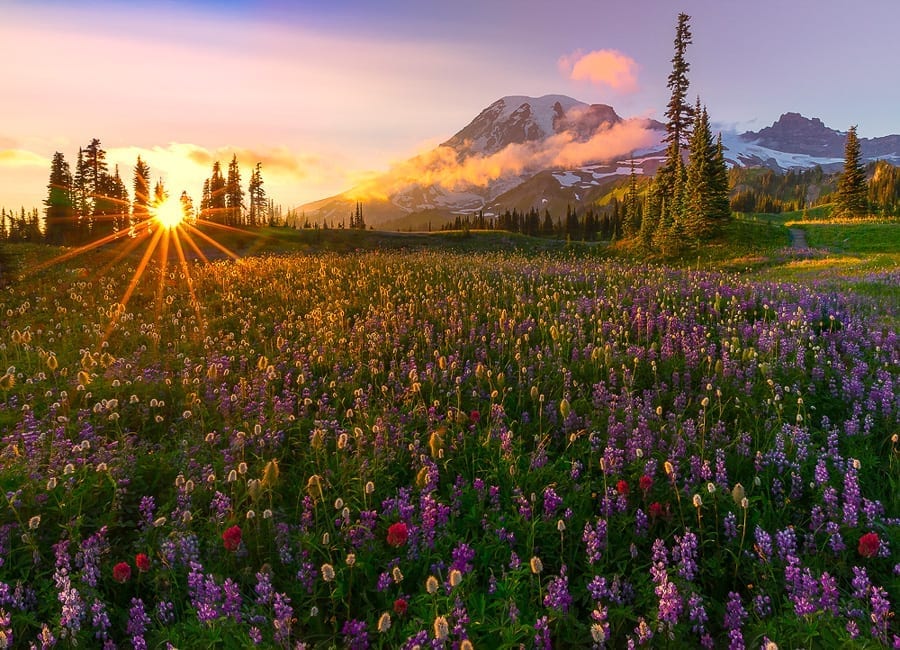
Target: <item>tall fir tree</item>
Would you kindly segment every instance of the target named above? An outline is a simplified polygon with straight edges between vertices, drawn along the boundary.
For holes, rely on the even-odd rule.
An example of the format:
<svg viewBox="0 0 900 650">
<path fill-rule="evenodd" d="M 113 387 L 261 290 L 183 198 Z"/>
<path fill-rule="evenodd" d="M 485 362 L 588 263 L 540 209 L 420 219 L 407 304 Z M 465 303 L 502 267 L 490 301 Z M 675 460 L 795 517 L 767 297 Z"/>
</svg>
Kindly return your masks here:
<svg viewBox="0 0 900 650">
<path fill-rule="evenodd" d="M 248 195 L 249 205 L 248 216 L 249 226 L 254 227 L 264 225 L 267 216 L 266 213 L 266 196 L 261 171 L 261 163 L 259 161 L 252 172 L 248 188 Z"/>
<path fill-rule="evenodd" d="M 712 161 L 712 165 L 710 170 L 709 189 L 711 194 L 710 205 L 711 216 L 715 223 L 717 231 L 731 217 L 730 190 L 728 168 L 725 159 L 721 132 L 718 132 L 716 140 L 715 152 Z"/>
<path fill-rule="evenodd" d="M 45 239 L 49 244 L 58 245 L 70 243 L 74 226 L 75 209 L 72 185 L 73 181 L 70 168 L 61 152 L 55 152 L 52 160 L 48 188 L 48 195 L 44 203 L 45 207 Z"/>
<path fill-rule="evenodd" d="M 220 161 L 215 161 L 212 168 L 212 174 L 209 180 L 209 190 L 208 213 L 207 218 L 211 221 L 222 224 L 226 222 L 226 182 L 221 169 Z"/>
<path fill-rule="evenodd" d="M 89 198 L 89 191 L 87 183 L 88 171 L 83 148 L 80 147 L 77 155 L 75 172 L 73 178 L 73 196 L 75 219 L 71 233 L 70 241 L 77 244 L 88 240 L 90 233 L 90 217 L 92 210 L 92 205 Z"/>
<path fill-rule="evenodd" d="M 692 42 L 692 35 L 690 29 L 690 16 L 684 13 L 679 13 L 674 43 L 675 51 L 672 60 L 672 69 L 669 75 L 667 86 L 671 92 L 666 111 L 666 135 L 664 141 L 667 142 L 666 161 L 657 174 L 662 186 L 666 191 L 671 191 L 676 178 L 676 161 L 680 158 L 682 149 L 688 145 L 693 117 L 693 110 L 686 100 L 689 84 L 688 75 L 690 65 L 685 56 L 687 48 Z"/>
<path fill-rule="evenodd" d="M 151 189 L 150 186 L 150 169 L 148 164 L 138 155 L 136 163 L 133 172 L 133 177 L 132 188 L 133 192 L 132 213 L 132 222 L 137 223 L 143 221 L 149 218 L 149 209 Z"/>
<path fill-rule="evenodd" d="M 710 183 L 712 176 L 713 159 L 716 151 L 712 136 L 707 112 L 704 106 L 702 109 L 698 98 L 695 110 L 695 119 L 689 149 L 689 159 L 686 174 L 685 199 L 685 209 L 682 222 L 684 233 L 688 239 L 696 241 L 708 237 L 712 232 L 713 228 L 710 202 L 712 197 Z"/>
<path fill-rule="evenodd" d="M 236 155 L 233 155 L 232 161 L 229 164 L 225 190 L 227 215 L 226 224 L 233 226 L 240 226 L 243 222 L 244 194 L 241 182 L 240 171 Z"/>
<path fill-rule="evenodd" d="M 625 198 L 625 206 L 623 224 L 623 233 L 625 237 L 632 237 L 639 233 L 641 220 L 641 204 L 638 189 L 638 185 L 635 161 L 632 154 L 630 165 L 630 169 L 629 188 Z"/>
<path fill-rule="evenodd" d="M 856 131 L 856 126 L 851 126 L 848 132 L 845 147 L 845 156 L 843 172 L 839 180 L 835 202 L 835 212 L 837 216 L 853 218 L 865 215 L 868 208 L 868 192 L 864 167 L 861 162 L 860 146 Z"/>
</svg>

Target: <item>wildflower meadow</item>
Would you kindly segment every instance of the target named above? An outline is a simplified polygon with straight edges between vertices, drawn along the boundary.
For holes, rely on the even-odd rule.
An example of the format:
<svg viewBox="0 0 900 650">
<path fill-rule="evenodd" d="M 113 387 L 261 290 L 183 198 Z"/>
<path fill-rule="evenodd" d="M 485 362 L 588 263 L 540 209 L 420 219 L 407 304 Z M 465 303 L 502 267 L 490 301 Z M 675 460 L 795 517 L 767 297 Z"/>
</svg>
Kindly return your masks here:
<svg viewBox="0 0 900 650">
<path fill-rule="evenodd" d="M 900 647 L 897 607 L 900 596 L 900 345 L 895 308 L 863 293 L 715 271 L 679 270 L 562 252 L 530 253 L 370 252 L 253 257 L 161 272 L 150 265 L 124 305 L 135 264 L 127 259 L 102 269 L 78 259 L 2 289 L 0 312 L 0 647 L 71 648 L 619 648 L 741 648 Z M 897 273 L 867 279 L 890 286 Z"/>
</svg>

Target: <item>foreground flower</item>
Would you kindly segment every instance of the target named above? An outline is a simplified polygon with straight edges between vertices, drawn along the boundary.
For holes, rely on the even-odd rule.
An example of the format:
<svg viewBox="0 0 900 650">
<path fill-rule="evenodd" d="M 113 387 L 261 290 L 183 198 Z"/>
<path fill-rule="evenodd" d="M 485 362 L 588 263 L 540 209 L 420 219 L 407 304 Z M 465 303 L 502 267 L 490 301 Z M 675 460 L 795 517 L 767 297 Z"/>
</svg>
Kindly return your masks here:
<svg viewBox="0 0 900 650">
<path fill-rule="evenodd" d="M 226 550 L 232 552 L 237 550 L 240 545 L 242 537 L 242 529 L 236 525 L 225 530 L 222 535 L 223 543 Z"/>
<path fill-rule="evenodd" d="M 150 557 L 143 553 L 138 553 L 135 557 L 135 564 L 139 571 L 143 573 L 144 572 L 149 571 L 151 564 Z"/>
<path fill-rule="evenodd" d="M 858 551 L 861 556 L 868 558 L 874 557 L 877 554 L 880 547 L 880 540 L 877 534 L 873 532 L 869 532 L 860 537 L 858 545 Z"/>
<path fill-rule="evenodd" d="M 627 496 L 629 492 L 629 486 L 626 480 L 619 480 L 616 485 L 616 489 L 619 494 L 623 496 Z"/>
<path fill-rule="evenodd" d="M 112 574 L 115 581 L 121 583 L 127 582 L 131 576 L 131 566 L 126 562 L 118 562 L 113 568 Z"/>
<path fill-rule="evenodd" d="M 406 524 L 402 522 L 393 523 L 388 529 L 387 536 L 387 543 L 392 546 L 399 547 L 405 544 L 408 538 L 408 529 Z"/>
<path fill-rule="evenodd" d="M 406 600 L 402 598 L 399 598 L 394 601 L 393 608 L 394 612 L 400 616 L 404 615 L 407 611 L 408 605 Z"/>
</svg>

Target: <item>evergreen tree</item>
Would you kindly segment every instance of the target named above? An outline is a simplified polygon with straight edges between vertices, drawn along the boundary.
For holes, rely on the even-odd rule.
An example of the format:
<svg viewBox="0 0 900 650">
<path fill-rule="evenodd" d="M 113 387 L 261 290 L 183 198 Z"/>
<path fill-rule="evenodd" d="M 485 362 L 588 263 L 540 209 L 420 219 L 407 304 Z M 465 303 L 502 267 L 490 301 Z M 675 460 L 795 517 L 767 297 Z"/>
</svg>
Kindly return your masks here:
<svg viewBox="0 0 900 650">
<path fill-rule="evenodd" d="M 241 184 L 240 170 L 236 156 L 234 154 L 232 160 L 229 164 L 225 191 L 227 215 L 226 224 L 233 226 L 240 226 L 243 222 L 244 194 Z"/>
<path fill-rule="evenodd" d="M 730 190 L 728 168 L 725 159 L 721 133 L 717 134 L 716 145 L 711 167 L 709 171 L 710 177 L 708 182 L 710 194 L 710 209 L 711 217 L 718 228 L 726 221 L 731 218 L 730 197 Z M 803 194 L 804 198 L 806 193 L 804 188 Z"/>
<path fill-rule="evenodd" d="M 627 237 L 633 237 L 639 232 L 641 219 L 641 208 L 638 190 L 637 174 L 633 155 L 630 164 L 631 169 L 630 171 L 629 188 L 625 198 L 625 206 L 623 222 L 623 234 Z"/>
<path fill-rule="evenodd" d="M 688 166 L 686 173 L 685 200 L 685 210 L 682 222 L 685 235 L 692 240 L 698 240 L 709 236 L 713 229 L 711 221 L 711 186 L 713 160 L 716 150 L 712 138 L 706 107 L 701 109 L 698 97 L 695 112 L 695 120 L 690 143 L 690 152 Z"/>
<path fill-rule="evenodd" d="M 209 180 L 209 190 L 208 211 L 207 218 L 211 221 L 218 223 L 225 223 L 226 219 L 226 182 L 221 170 L 220 161 L 215 161 L 213 165 L 211 178 Z"/>
<path fill-rule="evenodd" d="M 681 12 L 678 17 L 678 21 L 674 43 L 675 51 L 672 60 L 672 66 L 667 85 L 671 92 L 666 111 L 666 161 L 657 174 L 662 188 L 670 193 L 676 178 L 676 161 L 680 159 L 682 147 L 688 146 L 693 110 L 686 100 L 689 83 L 687 74 L 691 68 L 685 57 L 687 46 L 693 42 L 689 24 L 690 16 Z"/>
<path fill-rule="evenodd" d="M 835 202 L 835 215 L 842 217 L 859 217 L 865 215 L 868 207 L 867 203 L 868 193 L 865 171 L 860 161 L 860 147 L 856 132 L 856 126 L 852 126 L 848 131 L 845 148 L 845 158 L 843 172 L 839 180 Z"/>
<path fill-rule="evenodd" d="M 249 208 L 248 218 L 250 227 L 263 225 L 266 220 L 266 195 L 261 174 L 261 163 L 258 161 L 251 175 L 248 188 Z"/>
<path fill-rule="evenodd" d="M 61 152 L 55 152 L 52 160 L 48 188 L 48 196 L 44 203 L 46 224 L 45 238 L 48 243 L 55 245 L 61 245 L 69 242 L 71 238 L 71 232 L 74 228 L 74 215 L 75 215 L 71 172 L 69 166 Z"/>
<path fill-rule="evenodd" d="M 133 172 L 133 181 L 132 186 L 133 192 L 132 215 L 133 222 L 136 223 L 143 221 L 149 218 L 150 188 L 150 167 L 142 159 L 139 154 Z"/>
<path fill-rule="evenodd" d="M 87 241 L 90 234 L 90 217 L 92 210 L 87 183 L 88 171 L 83 149 L 79 148 L 73 180 L 73 194 L 75 218 L 70 240 L 73 244 Z"/>
</svg>

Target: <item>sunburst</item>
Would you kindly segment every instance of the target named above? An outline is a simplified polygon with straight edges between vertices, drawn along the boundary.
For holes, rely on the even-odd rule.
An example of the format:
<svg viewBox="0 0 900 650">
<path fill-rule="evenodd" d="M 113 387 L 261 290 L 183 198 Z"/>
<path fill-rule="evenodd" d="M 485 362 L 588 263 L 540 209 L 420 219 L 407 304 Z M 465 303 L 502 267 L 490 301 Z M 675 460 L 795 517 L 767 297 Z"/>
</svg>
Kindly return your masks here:
<svg viewBox="0 0 900 650">
<path fill-rule="evenodd" d="M 237 254 L 199 228 L 199 226 L 247 235 L 247 231 L 193 215 L 181 200 L 172 197 L 164 191 L 159 191 L 148 207 L 145 218 L 132 222 L 128 229 L 118 230 L 80 246 L 75 247 L 31 269 L 29 275 L 104 246 L 118 247 L 111 260 L 95 272 L 98 276 L 106 273 L 116 264 L 144 245 L 140 259 L 115 309 L 101 341 L 107 341 L 148 268 L 154 263 L 159 271 L 154 303 L 156 319 L 160 318 L 165 306 L 164 292 L 169 263 L 176 264 L 183 272 L 192 304 L 199 322 L 203 322 L 192 279 L 190 257 L 205 264 L 211 261 L 204 251 L 215 250 L 217 258 L 222 255 L 234 260 L 240 259 Z M 125 224 L 130 218 L 127 202 L 119 201 L 123 209 L 120 214 L 100 216 L 95 223 L 103 223 L 109 220 Z"/>
</svg>

